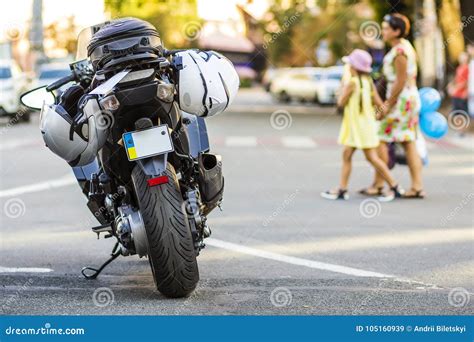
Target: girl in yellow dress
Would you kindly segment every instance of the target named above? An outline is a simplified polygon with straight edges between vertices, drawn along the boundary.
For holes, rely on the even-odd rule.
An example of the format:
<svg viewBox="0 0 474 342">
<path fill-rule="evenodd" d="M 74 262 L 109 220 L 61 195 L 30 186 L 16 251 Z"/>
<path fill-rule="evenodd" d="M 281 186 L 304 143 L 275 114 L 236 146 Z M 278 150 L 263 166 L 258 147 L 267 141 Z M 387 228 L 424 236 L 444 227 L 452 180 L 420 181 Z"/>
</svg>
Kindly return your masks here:
<svg viewBox="0 0 474 342">
<path fill-rule="evenodd" d="M 401 196 L 401 191 L 398 184 L 392 176 L 387 166 L 378 156 L 376 150 L 379 144 L 379 140 L 377 132 L 376 112 L 374 106 L 374 102 L 378 105 L 384 105 L 374 86 L 373 82 L 369 74 L 371 70 L 372 59 L 369 53 L 360 49 L 356 49 L 348 56 L 342 60 L 350 66 L 350 76 L 343 86 L 342 92 L 338 99 L 338 107 L 344 107 L 344 114 L 338 140 L 338 143 L 344 146 L 343 153 L 343 162 L 339 188 L 320 193 L 323 198 L 334 200 L 338 199 L 347 200 L 349 197 L 347 190 L 348 183 L 352 167 L 352 157 L 356 149 L 362 149 L 367 160 L 382 176 L 390 186 L 392 192 L 386 196 L 380 198 L 380 200 L 389 201 Z"/>
</svg>

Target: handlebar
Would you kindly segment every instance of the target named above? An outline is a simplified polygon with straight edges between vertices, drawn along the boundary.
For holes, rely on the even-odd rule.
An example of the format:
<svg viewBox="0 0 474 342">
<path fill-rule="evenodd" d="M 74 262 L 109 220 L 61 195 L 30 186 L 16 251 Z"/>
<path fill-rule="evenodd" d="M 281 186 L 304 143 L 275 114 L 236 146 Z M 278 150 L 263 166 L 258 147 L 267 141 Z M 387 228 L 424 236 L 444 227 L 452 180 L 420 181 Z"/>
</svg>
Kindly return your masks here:
<svg viewBox="0 0 474 342">
<path fill-rule="evenodd" d="M 163 56 L 168 57 L 176 54 L 177 53 L 182 52 L 187 50 L 189 49 L 174 49 L 170 50 L 164 50 L 163 52 Z"/>
<path fill-rule="evenodd" d="M 76 77 L 75 73 L 71 73 L 71 74 L 60 79 L 54 82 L 46 87 L 46 91 L 50 92 L 57 89 L 66 84 L 69 82 L 73 81 L 77 78 Z"/>
</svg>

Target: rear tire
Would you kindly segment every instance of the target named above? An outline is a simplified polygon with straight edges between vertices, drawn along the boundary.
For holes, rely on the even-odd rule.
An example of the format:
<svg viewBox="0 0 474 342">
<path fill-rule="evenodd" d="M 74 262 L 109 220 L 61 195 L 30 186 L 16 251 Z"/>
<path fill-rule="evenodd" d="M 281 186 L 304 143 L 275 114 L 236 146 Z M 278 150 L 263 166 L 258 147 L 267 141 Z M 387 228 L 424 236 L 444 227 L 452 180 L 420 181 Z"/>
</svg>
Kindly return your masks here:
<svg viewBox="0 0 474 342">
<path fill-rule="evenodd" d="M 166 174 L 169 178 L 169 182 L 157 186 L 149 187 L 147 183 L 147 177 L 143 172 L 139 165 L 135 166 L 132 172 L 132 179 L 139 206 L 144 223 L 148 239 L 148 257 L 157 289 L 165 296 L 175 298 L 186 297 L 195 289 L 199 279 L 199 273 L 193 240 L 186 213 L 183 207 L 183 201 L 175 171 L 171 164 L 167 163 Z"/>
</svg>

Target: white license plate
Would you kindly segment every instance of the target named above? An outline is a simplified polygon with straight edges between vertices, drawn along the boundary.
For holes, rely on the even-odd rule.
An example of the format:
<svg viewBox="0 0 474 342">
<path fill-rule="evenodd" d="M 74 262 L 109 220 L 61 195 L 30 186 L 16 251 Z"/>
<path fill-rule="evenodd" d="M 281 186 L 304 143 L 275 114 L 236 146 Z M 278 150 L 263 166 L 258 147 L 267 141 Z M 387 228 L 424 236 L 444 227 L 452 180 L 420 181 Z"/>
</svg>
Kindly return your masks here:
<svg viewBox="0 0 474 342">
<path fill-rule="evenodd" d="M 144 130 L 124 133 L 122 137 L 125 149 L 129 160 L 132 161 L 166 153 L 174 151 L 174 150 L 167 124 Z"/>
</svg>

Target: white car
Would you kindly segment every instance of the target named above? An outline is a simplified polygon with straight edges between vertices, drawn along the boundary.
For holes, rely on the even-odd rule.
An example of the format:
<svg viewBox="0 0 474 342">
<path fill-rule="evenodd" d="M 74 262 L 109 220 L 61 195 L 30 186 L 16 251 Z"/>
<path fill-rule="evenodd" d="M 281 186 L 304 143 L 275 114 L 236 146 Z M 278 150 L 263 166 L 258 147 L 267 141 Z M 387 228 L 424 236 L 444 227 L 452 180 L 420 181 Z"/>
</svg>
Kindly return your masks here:
<svg viewBox="0 0 474 342">
<path fill-rule="evenodd" d="M 316 101 L 317 82 L 320 78 L 322 74 L 322 68 L 292 68 L 276 76 L 273 80 L 270 86 L 270 93 L 281 102 L 290 102 L 292 99 L 302 101 Z"/>
<path fill-rule="evenodd" d="M 279 101 L 288 102 L 293 99 L 303 102 L 313 102 L 324 105 L 334 104 L 336 101 L 336 93 L 340 86 L 342 75 L 342 70 L 340 67 L 318 68 L 309 67 L 307 68 L 293 68 L 293 70 L 279 76 L 274 79 L 270 87 L 270 91 Z"/>
<path fill-rule="evenodd" d="M 277 68 L 269 67 L 264 73 L 262 79 L 262 84 L 267 92 L 269 92 L 272 84 L 273 80 L 285 74 L 288 74 L 297 69 L 298 68 L 292 68 L 288 67 L 284 68 Z"/>
<path fill-rule="evenodd" d="M 25 74 L 21 70 L 14 60 L 0 60 L 0 116 L 14 116 L 19 113 L 21 108 L 20 97 L 27 89 L 27 84 L 28 80 Z M 23 121 L 29 121 L 29 112 L 22 112 L 19 118 Z"/>
<path fill-rule="evenodd" d="M 343 66 L 332 66 L 325 69 L 317 83 L 317 89 L 316 102 L 320 104 L 327 105 L 331 105 L 337 103 L 337 94 L 341 86 L 341 82 L 343 75 Z"/>
<path fill-rule="evenodd" d="M 43 64 L 40 68 L 38 73 L 37 86 L 49 85 L 61 78 L 67 76 L 72 72 L 68 64 L 58 63 L 51 63 L 49 64 Z M 59 89 L 64 89 L 68 87 L 65 85 Z"/>
</svg>

